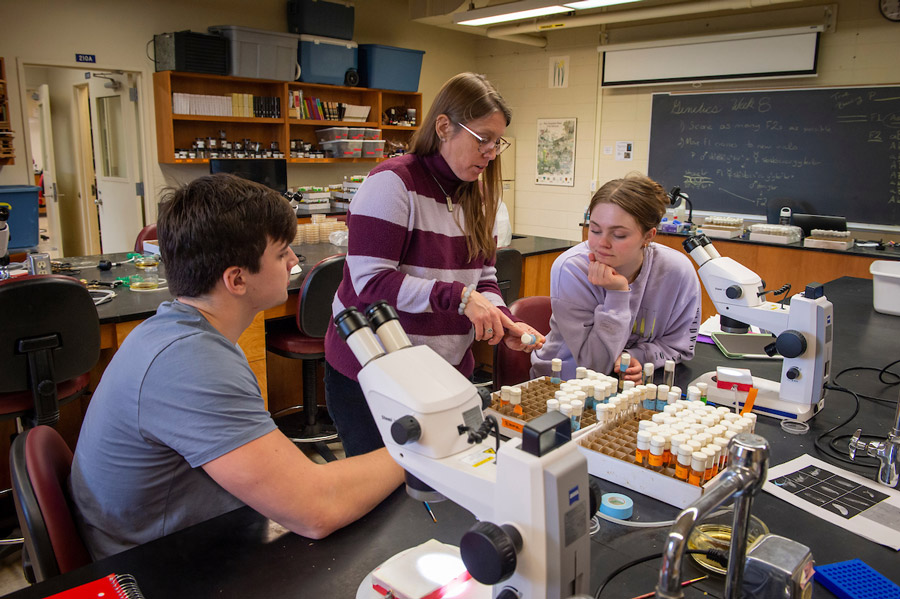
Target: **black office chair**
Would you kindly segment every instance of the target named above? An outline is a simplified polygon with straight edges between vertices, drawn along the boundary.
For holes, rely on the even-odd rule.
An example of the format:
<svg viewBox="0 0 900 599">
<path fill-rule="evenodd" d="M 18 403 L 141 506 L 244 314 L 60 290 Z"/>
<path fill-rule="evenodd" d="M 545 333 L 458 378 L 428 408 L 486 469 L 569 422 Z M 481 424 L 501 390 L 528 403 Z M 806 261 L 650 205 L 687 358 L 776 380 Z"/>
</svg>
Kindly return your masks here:
<svg viewBox="0 0 900 599">
<path fill-rule="evenodd" d="M 68 481 L 74 454 L 56 430 L 47 426 L 37 426 L 18 435 L 10 447 L 10 465 L 16 511 L 25 540 L 23 563 L 27 580 L 39 582 L 75 569 L 92 561 L 75 524 L 70 505 Z"/>
<path fill-rule="evenodd" d="M 497 270 L 496 276 L 504 302 L 508 306 L 518 298 L 521 284 L 522 275 L 523 257 L 521 253 L 516 249 L 507 247 L 497 249 L 495 269 Z"/>
<path fill-rule="evenodd" d="M 324 338 L 332 316 L 332 302 L 342 279 L 345 260 L 344 254 L 323 259 L 312 268 L 304 280 L 299 299 L 295 321 L 287 319 L 273 323 L 266 328 L 266 349 L 283 357 L 302 360 L 302 404 L 278 411 L 272 415 L 282 432 L 296 443 L 312 443 L 319 454 L 329 462 L 336 458 L 325 443 L 337 439 L 337 433 L 324 409 L 320 409 L 317 402 L 318 390 L 318 364 L 324 360 Z M 299 424 L 296 416 L 303 416 Z"/>
<path fill-rule="evenodd" d="M 59 419 L 59 405 L 75 399 L 87 390 L 90 371 L 98 361 L 100 348 L 100 334 L 97 310 L 87 289 L 74 278 L 57 275 L 26 276 L 0 281 L 0 362 L 3 366 L 3 373 L 0 377 L 0 418 L 19 418 L 24 428 L 40 425 L 54 425 Z"/>
</svg>

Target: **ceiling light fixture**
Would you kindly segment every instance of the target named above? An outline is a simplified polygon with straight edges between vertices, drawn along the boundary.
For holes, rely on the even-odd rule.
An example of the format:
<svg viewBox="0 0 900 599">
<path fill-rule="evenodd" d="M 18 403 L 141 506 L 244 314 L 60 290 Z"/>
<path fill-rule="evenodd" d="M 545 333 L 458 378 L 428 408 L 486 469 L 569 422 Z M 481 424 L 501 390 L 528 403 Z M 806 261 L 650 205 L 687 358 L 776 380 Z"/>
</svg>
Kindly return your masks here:
<svg viewBox="0 0 900 599">
<path fill-rule="evenodd" d="M 478 9 L 473 9 L 454 15 L 454 23 L 458 25 L 479 26 L 540 17 L 580 10 L 634 2 L 640 0 L 581 0 L 556 4 L 552 4 L 550 0 L 520 0 Z"/>
<path fill-rule="evenodd" d="M 579 10 L 603 7 L 639 1 L 640 0 L 581 0 L 574 2 L 568 2 L 564 3 L 565 6 L 574 9 Z"/>
</svg>

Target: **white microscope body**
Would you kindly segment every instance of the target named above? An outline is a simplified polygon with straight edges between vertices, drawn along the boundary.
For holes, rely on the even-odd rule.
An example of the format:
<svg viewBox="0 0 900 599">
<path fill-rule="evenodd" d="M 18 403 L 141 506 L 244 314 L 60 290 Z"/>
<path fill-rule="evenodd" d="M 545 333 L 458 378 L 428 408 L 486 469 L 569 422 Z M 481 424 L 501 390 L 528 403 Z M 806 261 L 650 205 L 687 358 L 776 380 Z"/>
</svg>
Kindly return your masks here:
<svg viewBox="0 0 900 599">
<path fill-rule="evenodd" d="M 752 382 L 744 379 L 747 371 L 721 366 L 716 372 L 703 375 L 691 383 L 706 382 L 709 386 L 709 400 L 721 405 L 743 405 L 750 385 L 759 391 L 752 411 L 777 418 L 807 421 L 824 406 L 824 386 L 830 379 L 833 331 L 833 305 L 824 297 L 822 285 L 811 284 L 802 292 L 792 296 L 790 307 L 767 301 L 761 294 L 763 283 L 757 274 L 730 258 L 721 256 L 704 234 L 686 239 L 683 246 L 698 265 L 700 278 L 719 314 L 723 329 L 732 327 L 746 333 L 746 325 L 753 324 L 777 336 L 772 348 L 785 357 L 779 382 L 753 377 Z"/>
<path fill-rule="evenodd" d="M 484 429 L 483 404 L 474 386 L 454 368 L 427 346 L 411 346 L 391 307 L 381 301 L 367 310 L 372 329 L 354 308 L 343 312 L 334 321 L 363 366 L 358 378 L 387 449 L 400 466 L 433 490 L 472 512 L 480 521 L 464 536 L 460 545 L 463 561 L 476 581 L 493 586 L 493 598 L 561 599 L 588 591 L 590 562 L 589 523 L 590 496 L 586 461 L 573 443 L 566 443 L 560 428 L 549 428 L 540 435 L 516 439 L 501 443 L 495 456 L 493 441 L 470 444 L 467 432 Z M 418 492 L 408 487 L 411 496 L 431 500 L 429 490 Z M 387 352 L 374 339 L 373 328 Z M 386 308 L 392 316 L 383 317 Z"/>
</svg>

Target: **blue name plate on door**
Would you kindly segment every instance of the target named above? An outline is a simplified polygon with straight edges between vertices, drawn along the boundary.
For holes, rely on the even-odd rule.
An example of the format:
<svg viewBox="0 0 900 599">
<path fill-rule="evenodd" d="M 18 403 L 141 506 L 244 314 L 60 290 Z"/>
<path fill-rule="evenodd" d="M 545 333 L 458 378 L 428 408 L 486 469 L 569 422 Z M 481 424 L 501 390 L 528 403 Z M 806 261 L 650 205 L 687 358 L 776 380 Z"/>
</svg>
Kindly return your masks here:
<svg viewBox="0 0 900 599">
<path fill-rule="evenodd" d="M 88 54 L 80 54 L 76 53 L 75 57 L 77 62 L 84 63 L 96 63 L 96 55 Z"/>
</svg>

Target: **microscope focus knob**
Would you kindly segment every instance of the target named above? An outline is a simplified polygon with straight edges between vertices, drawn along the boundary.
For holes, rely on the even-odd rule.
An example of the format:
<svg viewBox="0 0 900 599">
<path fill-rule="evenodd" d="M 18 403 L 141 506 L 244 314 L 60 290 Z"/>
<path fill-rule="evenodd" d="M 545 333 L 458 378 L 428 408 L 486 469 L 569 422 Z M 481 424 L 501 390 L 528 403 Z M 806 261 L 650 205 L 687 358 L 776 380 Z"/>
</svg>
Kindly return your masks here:
<svg viewBox="0 0 900 599">
<path fill-rule="evenodd" d="M 403 445 L 410 442 L 417 441 L 421 436 L 421 426 L 413 416 L 407 415 L 395 420 L 391 426 L 391 435 L 394 441 L 400 445 Z"/>
<path fill-rule="evenodd" d="M 460 542 L 460 553 L 464 564 L 472 577 L 482 584 L 493 585 L 508 579 L 515 571 L 517 563 L 516 552 L 522 548 L 522 538 L 517 529 L 510 525 L 499 526 L 489 522 L 476 522 L 463 536 Z"/>
<path fill-rule="evenodd" d="M 787 378 L 790 380 L 795 380 L 801 377 L 801 372 L 799 368 L 795 367 L 790 367 L 786 373 Z"/>
<path fill-rule="evenodd" d="M 743 294 L 743 290 L 741 286 L 735 284 L 727 287 L 725 291 L 726 295 L 729 299 L 736 299 L 740 298 Z"/>
<path fill-rule="evenodd" d="M 805 337 L 802 332 L 795 330 L 786 330 L 777 336 L 776 343 L 777 352 L 786 358 L 795 358 L 805 353 L 807 346 L 807 342 Z"/>
</svg>

